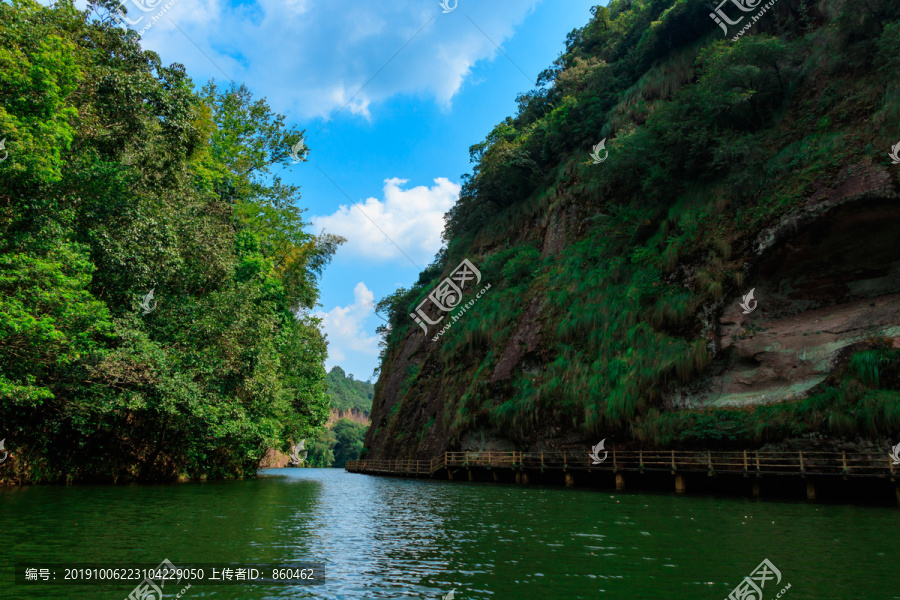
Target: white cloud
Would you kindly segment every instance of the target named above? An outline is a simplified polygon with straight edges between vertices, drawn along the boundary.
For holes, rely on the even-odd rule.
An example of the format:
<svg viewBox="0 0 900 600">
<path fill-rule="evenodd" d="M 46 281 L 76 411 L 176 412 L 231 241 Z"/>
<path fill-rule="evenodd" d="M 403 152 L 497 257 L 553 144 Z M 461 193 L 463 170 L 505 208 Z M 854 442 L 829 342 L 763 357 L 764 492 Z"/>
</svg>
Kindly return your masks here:
<svg viewBox="0 0 900 600">
<path fill-rule="evenodd" d="M 348 355 L 360 353 L 369 356 L 378 356 L 378 336 L 367 336 L 364 327 L 364 323 L 368 317 L 374 313 L 374 295 L 363 282 L 359 282 L 354 289 L 354 303 L 345 307 L 337 306 L 327 312 L 317 311 L 314 315 L 322 319 L 322 327 L 328 338 L 328 359 L 326 363 L 328 369 L 337 364 L 347 360 Z"/>
<path fill-rule="evenodd" d="M 461 187 L 444 177 L 434 179 L 435 185 L 430 187 L 420 186 L 409 189 L 401 189 L 407 180 L 393 178 L 385 180 L 383 201 L 371 197 L 360 203 L 361 206 L 341 205 L 334 214 L 326 216 L 315 216 L 310 219 L 317 234 L 323 231 L 343 236 L 349 240 L 338 251 L 341 257 L 349 256 L 372 262 L 400 259 L 406 260 L 400 249 L 421 266 L 429 263 L 441 246 L 441 236 L 444 226 L 444 215 L 454 204 L 458 198 Z"/>
<path fill-rule="evenodd" d="M 360 2 L 356 0 L 261 0 L 251 5 L 208 0 L 179 0 L 144 34 L 143 47 L 159 52 L 164 62 L 183 62 L 198 84 L 211 77 L 224 78 L 220 68 L 236 81 L 247 83 L 253 90 L 263 90 L 273 108 L 300 118 L 331 116 L 352 98 L 346 112 L 369 117 L 369 107 L 396 95 L 428 94 L 442 105 L 448 106 L 477 61 L 499 57 L 495 44 L 503 44 L 540 0 L 525 0 L 515 3 L 460 0 L 458 10 L 443 15 L 437 1 L 395 0 L 388 2 Z"/>
</svg>

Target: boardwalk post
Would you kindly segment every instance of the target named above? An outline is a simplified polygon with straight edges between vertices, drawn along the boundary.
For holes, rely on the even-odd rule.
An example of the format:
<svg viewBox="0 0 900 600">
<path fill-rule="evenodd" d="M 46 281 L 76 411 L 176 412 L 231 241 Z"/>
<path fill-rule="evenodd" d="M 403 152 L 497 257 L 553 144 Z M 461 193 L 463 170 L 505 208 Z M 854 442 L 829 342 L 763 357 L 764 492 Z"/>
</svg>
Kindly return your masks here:
<svg viewBox="0 0 900 600">
<path fill-rule="evenodd" d="M 625 487 L 624 478 L 622 473 L 615 473 L 616 491 L 622 491 Z"/>
<path fill-rule="evenodd" d="M 613 449 L 612 452 L 613 456 L 613 460 L 614 472 L 617 472 L 618 470 L 617 466 L 616 453 L 615 449 Z"/>
<path fill-rule="evenodd" d="M 812 479 L 808 479 L 806 484 L 807 500 L 810 501 L 816 501 L 816 495 L 814 483 Z"/>
<path fill-rule="evenodd" d="M 713 477 L 715 475 L 711 459 L 711 453 L 708 449 L 707 453 L 708 463 L 708 475 L 709 477 Z"/>
<path fill-rule="evenodd" d="M 685 480 L 683 475 L 679 473 L 675 475 L 675 489 L 677 493 L 684 493 L 686 490 Z"/>
<path fill-rule="evenodd" d="M 743 451 L 744 465 L 744 477 L 748 477 L 748 464 L 747 451 L 745 450 Z"/>
<path fill-rule="evenodd" d="M 574 481 L 573 474 L 569 472 L 565 472 L 565 485 L 568 487 L 574 486 Z"/>
<path fill-rule="evenodd" d="M 643 474 L 643 465 L 642 450 L 639 450 L 639 461 L 640 473 Z"/>
<path fill-rule="evenodd" d="M 848 466 L 847 465 L 846 452 L 842 452 L 843 474 L 843 479 L 846 480 L 849 472 Z"/>
<path fill-rule="evenodd" d="M 803 456 L 803 452 L 799 450 L 799 461 L 800 467 L 801 477 L 805 478 L 805 470 Z"/>
<path fill-rule="evenodd" d="M 757 477 L 761 476 L 760 470 L 760 466 L 759 453 L 757 450 L 755 453 L 755 461 L 756 465 Z"/>
<path fill-rule="evenodd" d="M 675 474 L 677 470 L 675 456 L 675 452 L 673 449 L 671 452 L 671 461 L 672 473 Z M 677 486 L 677 481 L 676 483 L 676 488 Z"/>
<path fill-rule="evenodd" d="M 754 498 L 758 498 L 760 496 L 761 492 L 761 488 L 759 479 L 754 479 L 752 483 L 752 490 L 753 496 Z"/>
</svg>

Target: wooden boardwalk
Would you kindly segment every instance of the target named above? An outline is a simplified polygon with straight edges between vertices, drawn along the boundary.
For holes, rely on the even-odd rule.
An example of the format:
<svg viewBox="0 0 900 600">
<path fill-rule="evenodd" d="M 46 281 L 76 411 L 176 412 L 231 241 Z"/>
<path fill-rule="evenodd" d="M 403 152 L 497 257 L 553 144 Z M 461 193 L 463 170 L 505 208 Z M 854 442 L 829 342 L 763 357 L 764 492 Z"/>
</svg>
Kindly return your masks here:
<svg viewBox="0 0 900 600">
<path fill-rule="evenodd" d="M 348 472 L 400 476 L 453 478 L 463 470 L 470 480 L 485 478 L 485 473 L 490 473 L 494 481 L 513 478 L 518 483 L 528 483 L 529 479 L 553 473 L 562 474 L 566 485 L 574 485 L 576 475 L 580 478 L 597 477 L 604 473 L 615 476 L 616 489 L 624 489 L 624 475 L 628 473 L 647 474 L 670 474 L 675 476 L 675 490 L 685 492 L 685 477 L 698 475 L 755 478 L 752 488 L 755 496 L 759 493 L 757 480 L 764 478 L 801 478 L 806 480 L 807 498 L 815 499 L 814 481 L 824 479 L 841 480 L 854 479 L 881 480 L 893 484 L 900 504 L 900 465 L 894 465 L 886 450 L 883 454 L 831 452 L 691 451 L 622 451 L 610 450 L 598 465 L 585 452 L 447 452 L 430 460 L 367 460 L 347 461 L 345 468 Z"/>
</svg>

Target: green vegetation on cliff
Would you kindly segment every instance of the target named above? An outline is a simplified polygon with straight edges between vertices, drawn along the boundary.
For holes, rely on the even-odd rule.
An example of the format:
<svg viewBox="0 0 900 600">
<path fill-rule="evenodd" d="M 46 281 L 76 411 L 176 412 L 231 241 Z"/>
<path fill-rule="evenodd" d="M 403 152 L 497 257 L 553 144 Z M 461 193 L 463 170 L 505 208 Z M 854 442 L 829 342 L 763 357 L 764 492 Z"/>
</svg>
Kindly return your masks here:
<svg viewBox="0 0 900 600">
<path fill-rule="evenodd" d="M 48 9 L 29 0 L 0 3 L 0 130 L 9 156 L 0 166 L 0 434 L 12 452 L 2 476 L 22 482 L 70 480 L 145 480 L 252 475 L 267 447 L 287 448 L 287 440 L 305 437 L 324 424 L 329 412 L 323 363 L 327 345 L 309 312 L 318 299 L 317 278 L 342 239 L 305 234 L 298 188 L 282 182 L 272 169 L 291 162 L 286 150 L 303 136 L 243 87 L 220 88 L 211 82 L 197 93 L 180 65 L 163 66 L 155 53 L 140 49 L 136 35 L 90 16 L 116 8 L 107 3 L 87 15 L 65 0 Z"/>
<path fill-rule="evenodd" d="M 480 426 L 498 431 L 518 445 L 530 444 L 554 427 L 588 436 L 614 430 L 648 443 L 772 440 L 807 431 L 877 435 L 900 432 L 898 380 L 860 375 L 836 379 L 797 405 L 694 414 L 669 412 L 662 401 L 664 392 L 697 379 L 714 360 L 703 322 L 743 286 L 754 236 L 819 191 L 836 186 L 847 165 L 887 166 L 900 115 L 900 6 L 892 0 L 780 1 L 735 42 L 709 19 L 709 4 L 698 0 L 631 0 L 594 8 L 589 24 L 569 34 L 563 54 L 539 77 L 537 89 L 518 97 L 518 111 L 470 148 L 473 167 L 456 205 L 448 212 L 444 248 L 411 289 L 401 289 L 378 304 L 388 316 L 369 447 L 385 457 L 409 455 L 427 433 L 433 450 L 451 447 Z M 409 315 L 464 257 L 473 261 L 493 288 L 440 339 L 410 354 L 406 345 L 422 334 Z M 873 339 L 868 351 L 881 352 L 882 368 L 896 369 L 897 357 Z M 604 138 L 609 155 L 602 164 L 594 164 L 588 152 Z M 507 354 L 520 363 L 515 370 L 502 363 Z"/>
</svg>

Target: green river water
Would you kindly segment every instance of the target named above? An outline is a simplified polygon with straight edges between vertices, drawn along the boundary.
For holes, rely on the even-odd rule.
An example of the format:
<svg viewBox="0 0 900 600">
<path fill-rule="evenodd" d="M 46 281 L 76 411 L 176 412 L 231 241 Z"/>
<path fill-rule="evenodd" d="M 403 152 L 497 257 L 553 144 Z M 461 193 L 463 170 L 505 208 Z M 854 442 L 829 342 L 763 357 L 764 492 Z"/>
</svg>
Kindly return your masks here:
<svg viewBox="0 0 900 600">
<path fill-rule="evenodd" d="M 258 480 L 160 485 L 32 487 L 0 489 L 0 598 L 125 599 L 136 585 L 126 582 L 110 586 L 50 586 L 13 582 L 13 566 L 18 563 L 159 563 L 165 558 L 176 564 L 321 562 L 325 581 L 317 585 L 194 585 L 182 594 L 182 599 L 413 598 L 440 599 L 455 589 L 453 600 L 496 599 L 659 599 L 722 600 L 766 558 L 781 572 L 782 580 L 765 586 L 762 600 L 769 600 L 790 584 L 780 598 L 788 600 L 900 600 L 900 509 L 707 496 L 371 477 L 332 469 L 273 469 L 261 471 Z M 173 599 L 180 589 L 167 590 L 165 597 Z"/>
</svg>

